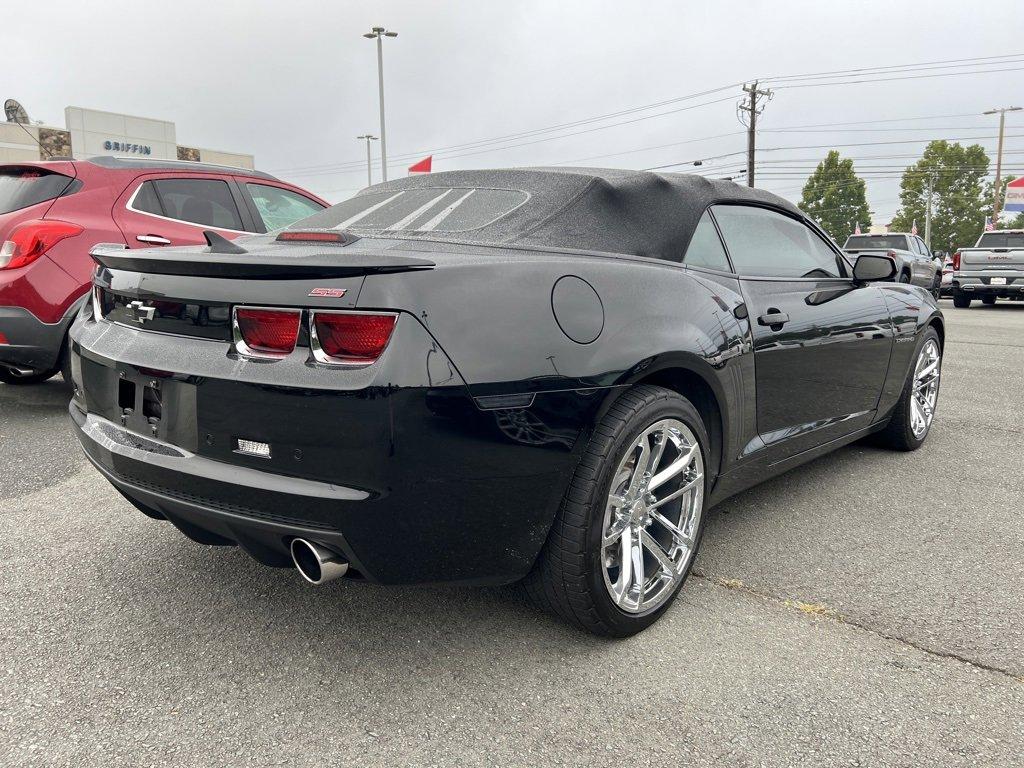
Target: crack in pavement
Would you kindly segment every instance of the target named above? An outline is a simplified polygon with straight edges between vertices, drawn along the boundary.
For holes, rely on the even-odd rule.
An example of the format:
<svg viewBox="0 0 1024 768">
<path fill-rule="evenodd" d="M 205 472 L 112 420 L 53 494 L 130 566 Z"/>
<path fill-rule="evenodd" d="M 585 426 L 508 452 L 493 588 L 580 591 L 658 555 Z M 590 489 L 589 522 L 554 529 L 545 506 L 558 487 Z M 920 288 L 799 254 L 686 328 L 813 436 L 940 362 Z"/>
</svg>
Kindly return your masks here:
<svg viewBox="0 0 1024 768">
<path fill-rule="evenodd" d="M 936 650 L 920 644 L 912 640 L 897 636 L 868 625 L 856 619 L 845 616 L 823 604 L 808 603 L 793 599 L 789 599 L 749 585 L 738 579 L 727 579 L 704 573 L 694 569 L 690 575 L 728 590 L 737 591 L 807 615 L 830 619 L 838 623 L 850 626 L 881 638 L 893 641 L 926 654 L 932 657 L 953 660 L 966 664 L 977 669 L 997 673 L 1019 683 L 1024 683 L 1024 676 L 1019 676 L 1007 670 L 953 652 Z"/>
</svg>

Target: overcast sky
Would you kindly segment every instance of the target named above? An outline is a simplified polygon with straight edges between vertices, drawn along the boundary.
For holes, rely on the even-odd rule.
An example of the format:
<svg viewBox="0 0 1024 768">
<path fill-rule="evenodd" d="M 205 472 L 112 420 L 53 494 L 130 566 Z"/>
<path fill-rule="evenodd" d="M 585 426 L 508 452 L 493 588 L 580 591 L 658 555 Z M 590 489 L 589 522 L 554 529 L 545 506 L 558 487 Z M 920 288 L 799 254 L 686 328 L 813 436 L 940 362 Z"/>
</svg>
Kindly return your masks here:
<svg viewBox="0 0 1024 768">
<path fill-rule="evenodd" d="M 963 0 L 823 2 L 772 0 L 764 2 L 589 2 L 564 0 L 312 2 L 307 0 L 101 3 L 53 0 L 6 7 L 2 98 L 18 97 L 33 118 L 62 127 L 67 105 L 173 120 L 179 144 L 252 153 L 258 166 L 337 202 L 366 184 L 365 152 L 356 135 L 378 130 L 375 42 L 360 36 L 375 24 L 400 33 L 384 42 L 388 144 L 393 176 L 402 174 L 414 155 L 614 113 L 753 79 L 1024 52 L 1020 22 Z M 979 115 L 986 109 L 1024 101 L 1023 70 L 951 77 L 778 89 L 760 119 L 759 147 L 816 147 L 759 154 L 759 159 L 802 166 L 825 155 L 827 145 L 937 138 L 995 136 L 996 117 Z M 744 151 L 746 142 L 734 111 L 739 87 L 706 96 L 550 133 L 438 153 L 434 170 L 562 163 L 641 168 Z M 864 166 L 913 163 L 912 159 L 869 157 L 920 153 L 923 143 L 838 147 Z M 898 180 L 872 179 L 867 185 L 876 223 L 887 222 L 898 206 Z M 757 184 L 798 200 L 803 178 L 782 178 L 780 169 Z M 769 129 L 899 118 L 936 118 L 923 120 L 772 133 Z M 700 172 L 728 175 L 745 161 L 739 154 L 703 163 Z M 1006 139 L 1008 168 L 1024 170 L 1024 137 Z M 1024 134 L 1024 117 L 1010 116 L 1008 135 Z M 996 140 L 978 140 L 992 155 Z"/>
</svg>

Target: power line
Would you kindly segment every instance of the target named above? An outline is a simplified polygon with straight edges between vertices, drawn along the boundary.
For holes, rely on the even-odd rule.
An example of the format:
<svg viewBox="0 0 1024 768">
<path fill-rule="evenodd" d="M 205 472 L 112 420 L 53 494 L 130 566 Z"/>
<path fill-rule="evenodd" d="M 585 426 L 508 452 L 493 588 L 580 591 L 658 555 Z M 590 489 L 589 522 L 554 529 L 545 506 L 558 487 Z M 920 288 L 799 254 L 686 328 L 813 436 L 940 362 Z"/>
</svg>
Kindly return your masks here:
<svg viewBox="0 0 1024 768">
<path fill-rule="evenodd" d="M 606 114 L 555 125 L 505 135 L 486 139 L 481 139 L 430 149 L 425 149 L 393 156 L 393 159 L 413 159 L 425 154 L 438 154 L 463 149 L 477 148 L 483 145 L 503 142 L 576 127 L 649 110 L 675 103 L 695 99 L 734 88 L 741 84 L 737 83 L 699 92 Z M 612 125 L 628 124 L 643 119 L 649 119 L 731 99 L 726 99 L 711 101 L 701 105 L 694 105 L 681 110 L 672 110 Z M 273 169 L 277 171 L 288 171 L 332 167 L 355 164 L 362 161 L 346 161 L 335 164 L 330 164 Z"/>
<path fill-rule="evenodd" d="M 772 81 L 798 79 L 804 79 L 815 76 L 826 75 L 854 74 L 860 72 L 867 72 L 875 70 L 900 69 L 941 64 L 960 64 L 968 62 L 977 62 L 985 60 L 1015 58 L 1024 55 L 1020 53 L 998 55 L 982 57 L 975 57 L 894 65 L 890 65 L 844 70 L 835 70 L 822 72 L 808 73 L 801 75 L 790 75 L 767 77 L 762 79 Z"/>
<path fill-rule="evenodd" d="M 792 84 L 775 86 L 776 90 L 787 89 L 868 83 L 923 79 L 938 77 L 949 77 L 967 75 L 1022 71 L 1024 67 L 981 70 L 966 72 L 948 72 L 920 75 L 912 75 L 884 78 L 837 81 Z"/>
</svg>

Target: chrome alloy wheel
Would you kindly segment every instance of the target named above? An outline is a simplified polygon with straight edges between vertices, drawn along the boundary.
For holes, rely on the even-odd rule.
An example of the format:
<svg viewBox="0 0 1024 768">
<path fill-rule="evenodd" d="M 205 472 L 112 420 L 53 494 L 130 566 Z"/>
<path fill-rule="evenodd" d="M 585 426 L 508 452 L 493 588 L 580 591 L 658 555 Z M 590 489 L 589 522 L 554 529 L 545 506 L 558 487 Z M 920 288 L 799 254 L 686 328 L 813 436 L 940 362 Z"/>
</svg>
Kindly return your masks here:
<svg viewBox="0 0 1024 768">
<path fill-rule="evenodd" d="M 616 470 L 607 501 L 602 532 L 601 561 L 605 584 L 614 603 L 625 612 L 638 615 L 653 610 L 671 596 L 684 575 L 694 554 L 704 499 L 704 462 L 700 445 L 692 431 L 678 419 L 663 419 L 647 427 L 628 450 Z"/>
<path fill-rule="evenodd" d="M 921 439 L 930 427 L 937 402 L 941 369 L 941 356 L 937 342 L 931 338 L 926 341 L 920 352 L 915 366 L 910 403 L 910 426 L 915 438 Z"/>
</svg>

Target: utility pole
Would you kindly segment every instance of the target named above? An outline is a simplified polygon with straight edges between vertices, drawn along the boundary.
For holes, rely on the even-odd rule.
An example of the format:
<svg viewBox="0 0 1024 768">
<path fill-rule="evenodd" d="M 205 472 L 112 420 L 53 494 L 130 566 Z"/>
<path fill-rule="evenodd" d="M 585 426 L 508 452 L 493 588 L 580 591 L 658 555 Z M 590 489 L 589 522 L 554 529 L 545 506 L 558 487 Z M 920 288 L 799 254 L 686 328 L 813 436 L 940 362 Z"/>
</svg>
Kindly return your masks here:
<svg viewBox="0 0 1024 768">
<path fill-rule="evenodd" d="M 931 234 L 932 202 L 934 175 L 930 170 L 927 177 L 927 199 L 925 225 L 925 242 L 929 249 L 931 249 Z"/>
<path fill-rule="evenodd" d="M 371 39 L 376 38 L 377 42 L 378 66 L 379 94 L 380 129 L 382 181 L 387 181 L 387 166 L 386 143 L 385 116 L 383 62 L 383 54 L 382 43 L 383 37 L 397 37 L 397 32 L 388 31 L 383 27 L 374 26 L 369 33 L 364 33 L 363 37 Z"/>
<path fill-rule="evenodd" d="M 368 185 L 372 185 L 372 171 L 371 148 L 370 142 L 373 140 L 377 140 L 377 137 L 369 134 L 357 136 L 357 139 L 366 141 L 367 169 L 367 173 Z"/>
<path fill-rule="evenodd" d="M 994 193 L 992 223 L 993 227 L 998 227 L 998 217 L 1000 212 L 1001 194 L 1001 170 L 1006 112 L 1020 111 L 1023 108 L 1018 107 L 997 108 L 989 110 L 982 114 L 989 115 L 998 113 L 1000 116 L 997 150 L 996 169 L 996 178 L 994 186 Z"/>
<path fill-rule="evenodd" d="M 742 89 L 747 95 L 746 99 L 738 105 L 738 111 L 748 113 L 749 116 L 746 121 L 740 116 L 740 122 L 746 125 L 748 142 L 747 153 L 747 179 L 749 187 L 755 187 L 755 169 L 756 127 L 757 117 L 764 108 L 763 104 L 758 104 L 759 98 L 763 98 L 767 101 L 772 98 L 773 92 L 769 89 L 759 89 L 757 79 L 750 85 L 744 85 Z"/>
</svg>

